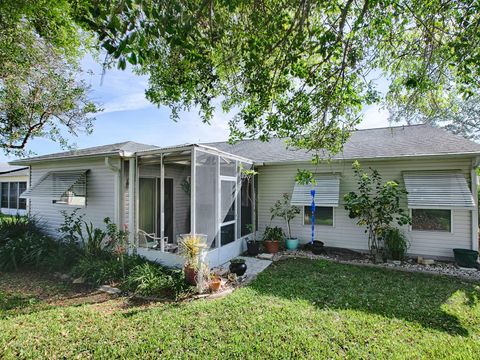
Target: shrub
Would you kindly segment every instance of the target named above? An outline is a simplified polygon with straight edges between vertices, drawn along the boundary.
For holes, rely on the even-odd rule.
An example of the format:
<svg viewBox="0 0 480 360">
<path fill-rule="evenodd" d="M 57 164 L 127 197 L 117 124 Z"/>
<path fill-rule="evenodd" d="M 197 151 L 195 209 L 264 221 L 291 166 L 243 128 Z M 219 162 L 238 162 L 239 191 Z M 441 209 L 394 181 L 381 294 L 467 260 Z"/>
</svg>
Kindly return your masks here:
<svg viewBox="0 0 480 360">
<path fill-rule="evenodd" d="M 386 230 L 384 240 L 385 249 L 387 257 L 393 260 L 402 260 L 405 258 L 409 245 L 408 240 L 405 235 L 400 229 L 396 228 L 390 228 Z"/>
<path fill-rule="evenodd" d="M 276 240 L 281 241 L 284 239 L 285 235 L 283 229 L 280 227 L 273 227 L 267 226 L 265 229 L 263 236 L 263 240 L 265 241 L 272 240 Z"/>
<path fill-rule="evenodd" d="M 103 251 L 98 257 L 83 257 L 71 270 L 71 275 L 74 277 L 82 277 L 89 283 L 95 285 L 119 283 L 125 279 L 124 270 L 126 274 L 131 272 L 133 268 L 145 262 L 146 260 L 138 255 L 124 256 L 123 261 L 123 265 L 119 257 L 116 257 L 111 253 Z"/>
<path fill-rule="evenodd" d="M 127 277 L 123 287 L 126 290 L 134 292 L 136 294 L 144 296 L 163 297 L 168 296 L 177 299 L 181 294 L 185 293 L 188 288 L 184 280 L 183 273 L 181 270 L 165 268 L 160 265 L 149 262 L 146 262 L 135 267 Z"/>
<path fill-rule="evenodd" d="M 61 269 L 78 259 L 79 253 L 79 248 L 56 240 L 45 234 L 44 230 L 35 218 L 17 216 L 0 222 L 0 270 L 16 270 L 22 266 L 40 267 L 50 269 Z"/>
</svg>

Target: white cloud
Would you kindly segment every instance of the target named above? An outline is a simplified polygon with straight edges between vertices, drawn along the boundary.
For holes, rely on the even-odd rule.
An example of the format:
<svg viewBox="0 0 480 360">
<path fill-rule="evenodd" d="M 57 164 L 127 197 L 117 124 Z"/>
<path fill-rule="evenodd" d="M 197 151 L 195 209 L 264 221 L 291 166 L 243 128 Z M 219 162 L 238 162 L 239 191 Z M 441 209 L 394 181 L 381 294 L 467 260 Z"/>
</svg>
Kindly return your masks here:
<svg viewBox="0 0 480 360">
<path fill-rule="evenodd" d="M 124 111 L 129 111 L 143 109 L 153 107 L 155 106 L 145 98 L 144 92 L 137 92 L 116 97 L 101 106 L 104 110 L 102 112 L 103 114 L 108 113 Z"/>
</svg>

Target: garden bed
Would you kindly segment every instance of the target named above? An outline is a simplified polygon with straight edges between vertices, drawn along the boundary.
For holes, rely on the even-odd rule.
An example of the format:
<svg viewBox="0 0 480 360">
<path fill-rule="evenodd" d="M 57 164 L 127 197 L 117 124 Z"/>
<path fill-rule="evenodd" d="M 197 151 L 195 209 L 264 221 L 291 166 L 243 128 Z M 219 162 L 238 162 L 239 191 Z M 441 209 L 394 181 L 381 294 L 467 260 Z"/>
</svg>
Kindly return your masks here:
<svg viewBox="0 0 480 360">
<path fill-rule="evenodd" d="M 346 249 L 334 248 L 326 248 L 326 253 L 322 255 L 316 255 L 308 251 L 300 250 L 289 251 L 289 250 L 279 252 L 274 256 L 273 261 L 276 261 L 287 258 L 298 258 L 321 259 L 333 261 L 340 263 L 360 265 L 385 268 L 390 268 L 402 271 L 414 272 L 431 273 L 441 275 L 451 276 L 467 280 L 480 281 L 480 272 L 476 269 L 465 269 L 457 267 L 454 262 L 442 261 L 437 261 L 432 265 L 425 265 L 419 264 L 413 259 L 408 259 L 397 264 L 391 262 L 379 263 L 374 263 L 369 255 Z"/>
</svg>

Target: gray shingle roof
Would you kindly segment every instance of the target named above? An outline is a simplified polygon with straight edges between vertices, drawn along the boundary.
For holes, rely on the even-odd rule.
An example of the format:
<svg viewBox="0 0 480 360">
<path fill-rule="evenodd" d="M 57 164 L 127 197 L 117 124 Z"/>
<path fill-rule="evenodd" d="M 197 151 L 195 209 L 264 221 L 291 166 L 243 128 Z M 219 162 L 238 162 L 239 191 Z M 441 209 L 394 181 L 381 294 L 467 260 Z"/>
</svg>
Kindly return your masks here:
<svg viewBox="0 0 480 360">
<path fill-rule="evenodd" d="M 406 156 L 420 156 L 454 154 L 480 154 L 480 144 L 474 142 L 444 130 L 427 125 L 413 125 L 359 130 L 355 131 L 345 145 L 343 151 L 332 158 L 335 159 L 388 158 Z M 246 140 L 238 142 L 232 145 L 225 142 L 208 143 L 208 145 L 230 153 L 248 158 L 258 163 L 294 161 L 308 161 L 312 158 L 312 154 L 305 151 L 286 147 L 284 139 L 274 138 L 267 142 L 262 142 L 258 140 Z M 322 155 L 328 158 L 328 153 Z"/>
<path fill-rule="evenodd" d="M 406 156 L 421 156 L 455 154 L 480 154 L 480 144 L 471 141 L 442 129 L 432 127 L 428 125 L 413 125 L 359 130 L 354 132 L 345 145 L 343 151 L 332 158 L 335 159 L 392 158 Z M 300 149 L 287 148 L 285 139 L 273 138 L 266 142 L 258 140 L 248 140 L 240 141 L 232 145 L 225 142 L 203 143 L 223 151 L 250 159 L 257 163 L 265 163 L 293 161 L 310 161 L 313 154 Z M 31 162 L 69 158 L 84 156 L 98 156 L 123 152 L 138 153 L 150 150 L 161 149 L 160 147 L 128 141 L 119 143 L 34 157 L 13 162 L 17 164 L 27 164 Z M 170 147 L 174 148 L 186 146 L 189 144 Z M 326 158 L 329 154 L 321 154 Z"/>
<path fill-rule="evenodd" d="M 27 172 L 28 167 L 24 166 L 19 166 L 11 165 L 7 163 L 0 163 L 0 175 L 2 174 L 6 174 L 15 173 L 15 175 L 24 175 L 28 174 L 28 170 Z"/>
<path fill-rule="evenodd" d="M 138 143 L 130 141 L 126 141 L 128 142 L 124 142 L 106 145 L 93 147 L 82 149 L 50 154 L 34 157 L 13 162 L 14 163 L 26 163 L 46 160 L 50 160 L 67 158 L 85 156 L 98 156 L 117 153 L 126 152 L 134 153 L 142 151 L 157 149 L 157 146 Z"/>
</svg>

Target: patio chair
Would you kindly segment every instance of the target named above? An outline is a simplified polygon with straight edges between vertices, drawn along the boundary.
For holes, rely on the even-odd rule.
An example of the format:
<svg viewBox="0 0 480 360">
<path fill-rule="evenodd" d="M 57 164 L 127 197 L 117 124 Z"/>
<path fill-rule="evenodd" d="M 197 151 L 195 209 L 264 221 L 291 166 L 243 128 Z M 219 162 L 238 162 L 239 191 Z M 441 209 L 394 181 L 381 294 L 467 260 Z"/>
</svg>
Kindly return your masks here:
<svg viewBox="0 0 480 360">
<path fill-rule="evenodd" d="M 161 237 L 157 237 L 155 233 L 148 233 L 142 230 L 138 230 L 138 247 L 144 247 L 150 249 L 161 250 L 162 239 Z M 163 237 L 163 244 L 164 252 L 175 252 L 178 247 L 176 244 L 168 244 L 168 237 Z"/>
</svg>

